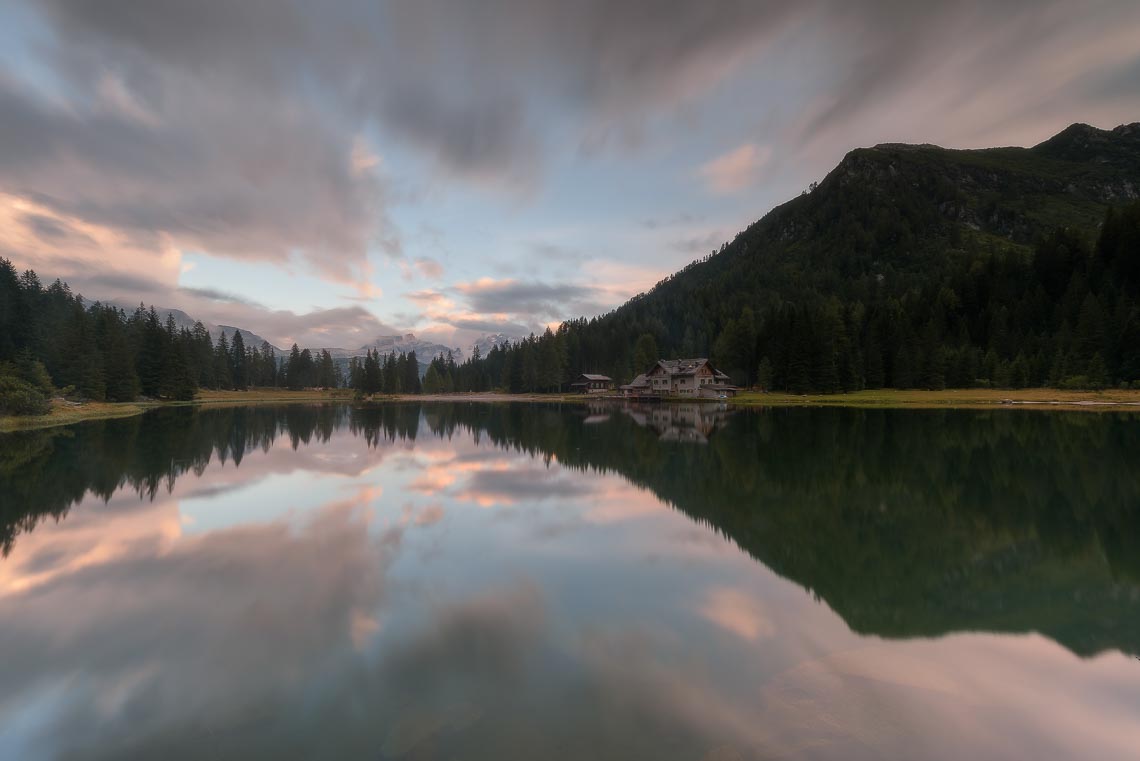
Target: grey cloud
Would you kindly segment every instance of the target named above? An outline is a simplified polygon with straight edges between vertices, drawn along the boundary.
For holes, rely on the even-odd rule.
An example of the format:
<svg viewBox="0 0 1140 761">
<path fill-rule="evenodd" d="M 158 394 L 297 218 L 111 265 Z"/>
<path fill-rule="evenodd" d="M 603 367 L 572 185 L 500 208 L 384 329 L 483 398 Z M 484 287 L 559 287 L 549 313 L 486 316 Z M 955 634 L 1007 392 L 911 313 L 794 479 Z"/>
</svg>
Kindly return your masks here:
<svg viewBox="0 0 1140 761">
<path fill-rule="evenodd" d="M 1086 78 L 1087 82 L 1086 90 L 1093 94 L 1108 98 L 1133 97 L 1137 94 L 1137 84 L 1140 80 L 1140 57 L 1137 57 L 1109 71 L 1097 72 Z"/>
<path fill-rule="evenodd" d="M 87 243 L 93 243 L 92 239 L 87 234 L 77 230 L 72 226 L 61 220 L 38 214 L 25 214 L 22 221 L 42 240 L 49 242 L 81 241 Z"/>
<path fill-rule="evenodd" d="M 571 284 L 551 284 L 539 281 L 525 281 L 506 280 L 489 283 L 478 283 L 457 287 L 473 311 L 481 313 L 498 313 L 526 315 L 536 318 L 548 317 L 554 319 L 564 318 L 567 314 L 580 313 L 593 308 L 601 299 L 596 289 L 587 286 Z"/>
<path fill-rule="evenodd" d="M 641 221 L 641 225 L 647 229 L 653 230 L 661 228 L 691 224 L 700 220 L 700 217 L 690 213 L 681 211 L 669 216 L 659 218 L 655 217 L 646 218 Z"/>
<path fill-rule="evenodd" d="M 235 303 L 253 307 L 264 308 L 261 304 L 236 294 L 230 293 L 222 290 L 211 288 L 179 287 L 179 292 L 213 301 Z"/>
<path fill-rule="evenodd" d="M 475 178 L 526 186 L 533 184 L 539 161 L 539 151 L 536 134 L 527 129 L 521 105 L 514 99 L 473 95 L 467 103 L 446 102 L 418 86 L 401 89 L 385 99 L 382 110 L 388 126 L 407 141 L 434 152 L 441 163 L 459 174 Z"/>
<path fill-rule="evenodd" d="M 293 342 L 304 348 L 356 348 L 375 339 L 378 335 L 395 335 L 409 332 L 386 324 L 362 306 L 341 307 L 306 311 L 273 310 L 215 289 L 181 288 L 178 292 L 201 302 L 185 306 L 191 316 L 213 324 L 237 326 L 262 336 L 275 345 L 286 348 Z"/>
<path fill-rule="evenodd" d="M 579 478 L 565 477 L 557 470 L 550 470 L 540 465 L 534 465 L 523 468 L 510 470 L 483 470 L 475 472 L 467 482 L 465 492 L 509 500 L 539 501 L 549 498 L 569 498 L 583 496 L 597 491 L 597 484 Z"/>
<path fill-rule="evenodd" d="M 254 324 L 261 326 L 269 335 L 290 337 L 302 346 L 317 348 L 345 347 L 354 348 L 374 339 L 379 335 L 394 335 L 403 332 L 383 323 L 363 307 L 343 307 L 315 310 L 300 314 L 289 311 L 273 311 L 258 315 Z"/>
<path fill-rule="evenodd" d="M 530 249 L 535 255 L 544 259 L 550 259 L 567 262 L 576 263 L 584 261 L 587 257 L 586 253 L 578 249 L 544 241 L 531 244 Z"/>
<path fill-rule="evenodd" d="M 864 141 L 859 122 L 866 122 L 875 132 L 873 141 L 935 137 L 943 143 L 987 145 L 1007 141 L 1012 134 L 1020 144 L 1030 144 L 1074 121 L 1088 120 L 1092 104 L 1088 96 L 1086 76 L 1098 76 L 1119 57 L 1121 38 L 1111 33 L 1140 24 L 1140 7 L 1125 1 L 1107 0 L 1082 6 L 1059 0 L 1010 0 L 1006 2 L 912 3 L 885 1 L 868 4 L 833 3 L 825 33 L 833 44 L 826 66 L 828 84 L 817 102 L 823 106 L 792 118 L 785 126 L 809 154 L 811 141 L 822 139 L 850 148 Z M 896 126 L 922 109 L 933 109 L 936 122 L 922 121 L 918 135 L 913 125 Z M 1051 70 L 1060 49 L 1069 52 L 1072 63 L 1062 73 Z"/>
<path fill-rule="evenodd" d="M 154 546 L 138 545 L 125 557 L 66 575 L 37 589 L 35 594 L 3 602 L 7 625 L 0 637 L 7 653 L 21 653 L 23 657 L 6 659 L 0 669 L 4 696 L 26 694 L 48 675 L 85 674 L 60 707 L 69 738 L 82 737 L 106 725 L 80 706 L 98 702 L 87 690 L 129 681 L 141 662 L 162 662 L 162 669 L 132 684 L 131 699 L 117 719 L 148 724 L 153 731 L 186 715 L 224 718 L 229 711 L 246 711 L 250 701 L 262 699 L 299 670 L 316 669 L 330 658 L 329 653 L 351 642 L 354 615 L 377 608 L 382 598 L 385 568 L 394 549 L 390 541 L 373 544 L 357 515 L 330 509 L 298 533 L 282 523 L 217 532 L 183 544 L 170 554 L 154 557 Z M 135 736 L 125 729 L 112 734 L 121 740 Z M 330 549 L 338 562 L 326 563 Z"/>
<path fill-rule="evenodd" d="M 219 255 L 283 260 L 293 251 L 301 251 L 319 269 L 345 279 L 362 263 L 383 191 L 371 175 L 354 173 L 350 165 L 350 136 L 289 103 L 249 94 L 226 94 L 172 77 L 167 86 L 181 96 L 149 103 L 147 109 L 159 113 L 157 124 L 139 122 L 126 113 L 106 113 L 92 107 L 57 108 L 0 81 L 0 143 L 0 181 L 7 190 L 30 196 L 59 212 L 123 231 L 149 244 L 159 231 L 177 235 L 184 245 L 201 247 Z"/>
<path fill-rule="evenodd" d="M 414 263 L 416 270 L 423 276 L 432 279 L 438 279 L 442 277 L 444 273 L 444 268 L 442 264 L 436 260 L 429 257 L 418 257 Z"/>
<path fill-rule="evenodd" d="M 45 14 L 59 41 L 53 62 L 80 86 L 92 90 L 101 72 L 123 72 L 128 89 L 164 117 L 177 84 L 203 84 L 211 95 L 254 94 L 294 106 L 318 107 L 359 124 L 374 118 L 393 134 L 420 147 L 456 174 L 511 183 L 533 182 L 548 144 L 543 119 L 576 125 L 585 134 L 614 119 L 626 126 L 641 120 L 644 110 L 685 101 L 725 74 L 731 62 L 779 27 L 791 4 L 728 0 L 706 4 L 641 0 L 614 5 L 599 0 L 570 4 L 495 0 L 477 5 L 443 2 L 393 3 L 385 7 L 350 1 L 319 8 L 299 3 L 156 0 L 142 5 L 116 0 L 94 6 L 80 0 L 50 0 L 35 7 Z"/>
<path fill-rule="evenodd" d="M 620 112 L 641 104 L 672 104 L 693 94 L 723 74 L 724 61 L 738 55 L 778 28 L 792 5 L 786 2 L 753 2 L 737 0 L 704 3 L 637 0 L 617 3 L 595 0 L 573 3 L 496 0 L 476 6 L 443 1 L 396 5 L 398 21 L 424 33 L 432 52 L 443 52 L 448 45 L 467 42 L 463 54 L 450 60 L 475 69 L 475 75 L 510 82 L 535 76 L 555 95 L 569 103 L 594 112 Z"/>
<path fill-rule="evenodd" d="M 436 0 L 408 3 L 370 4 L 351 0 L 317 7 L 302 2 L 157 0 L 142 4 L 118 0 L 94 4 L 80 0 L 47 0 L 39 4 L 62 43 L 57 57 L 77 79 L 111 69 L 124 72 L 132 91 L 158 103 L 172 75 L 208 83 L 223 92 L 262 93 L 295 105 L 316 106 L 360 124 L 374 118 L 391 133 L 420 147 L 458 174 L 507 181 L 532 178 L 555 139 L 575 146 L 604 133 L 636 134 L 646 118 L 692 100 L 745 65 L 774 50 L 777 36 L 810 23 L 823 38 L 828 55 L 801 73 L 807 79 L 824 74 L 824 104 L 811 122 L 817 129 L 857 110 L 875 110 L 883 94 L 903 86 L 962 46 L 972 31 L 983 37 L 977 68 L 1017 57 L 1044 41 L 1017 41 L 1019 29 L 1031 20 L 1046 41 L 1074 27 L 1089 11 L 1057 0 L 920 4 L 891 0 L 852 4 L 833 0 L 717 0 L 701 3 L 679 0 L 581 1 L 488 0 L 475 4 Z M 1096 13 L 1106 21 L 1133 13 L 1126 2 L 1101 2 Z"/>
<path fill-rule="evenodd" d="M 676 250 L 693 254 L 706 254 L 719 248 L 721 244 L 725 242 L 723 236 L 716 232 L 689 238 L 680 239 L 673 242 L 672 247 Z"/>
<path fill-rule="evenodd" d="M 89 260 L 64 257 L 58 257 L 51 260 L 54 266 L 72 273 L 67 282 L 73 293 L 80 294 L 91 300 L 105 300 L 128 296 L 132 301 L 138 298 L 147 298 L 166 291 L 165 284 L 145 276 L 123 271 L 104 268 Z"/>
<path fill-rule="evenodd" d="M 536 326 L 514 321 L 501 322 L 489 320 L 458 318 L 446 318 L 442 321 L 456 328 L 481 333 L 503 333 L 510 336 L 523 336 L 536 331 Z"/>
<path fill-rule="evenodd" d="M 431 627 L 412 640 L 403 643 L 389 652 L 382 666 L 386 682 L 399 691 L 432 692 L 434 688 L 445 688 L 457 677 L 484 677 L 500 681 L 523 669 L 531 652 L 548 633 L 542 591 L 532 584 L 520 583 L 478 595 L 469 600 L 441 607 L 435 610 Z"/>
<path fill-rule="evenodd" d="M 853 4 L 830 0 L 721 0 L 706 2 L 506 0 L 466 3 L 430 0 L 382 5 L 349 0 L 332 4 L 254 0 L 239 2 L 27 0 L 26 5 L 47 23 L 41 62 L 60 82 L 51 98 L 21 90 L 10 72 L 0 76 L 0 189 L 34 196 L 51 208 L 142 237 L 165 231 L 218 255 L 282 260 L 299 251 L 331 278 L 358 276 L 369 245 L 400 254 L 400 236 L 385 214 L 393 198 L 385 182 L 352 168 L 352 142 L 373 129 L 413 147 L 455 177 L 533 190 L 549 153 L 617 142 L 624 148 L 650 127 L 653 118 L 685 107 L 746 66 L 767 67 L 788 35 L 809 32 L 825 53 L 791 73 L 812 98 L 810 111 L 766 116 L 764 131 L 800 142 L 828 133 L 833 143 L 863 138 L 851 125 L 870 114 L 888 114 L 893 97 L 924 95 L 924 83 L 951 60 L 981 81 L 1008 62 L 1031 63 L 1052 50 L 1069 48 L 1101 30 L 1136 21 L 1135 3 L 1098 2 L 1094 11 L 1058 0 L 919 4 L 890 0 Z M 1079 71 L 1073 85 L 1021 87 L 1058 102 L 1087 102 Z M 1126 83 L 1130 69 L 1105 77 L 1105 90 L 1134 98 Z M 1024 121 L 1036 102 L 991 117 Z"/>
<path fill-rule="evenodd" d="M 113 292 L 137 294 L 158 292 L 162 287 L 159 283 L 146 277 L 120 273 L 89 274 L 84 278 L 85 282 L 95 288 L 104 288 Z"/>
</svg>

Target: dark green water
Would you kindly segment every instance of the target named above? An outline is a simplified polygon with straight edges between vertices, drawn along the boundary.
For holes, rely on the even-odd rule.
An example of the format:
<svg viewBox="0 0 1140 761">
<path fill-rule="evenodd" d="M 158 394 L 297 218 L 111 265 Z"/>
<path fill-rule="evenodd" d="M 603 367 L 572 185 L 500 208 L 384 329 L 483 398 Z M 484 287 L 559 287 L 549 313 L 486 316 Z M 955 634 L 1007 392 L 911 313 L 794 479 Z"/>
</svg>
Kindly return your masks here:
<svg viewBox="0 0 1140 761">
<path fill-rule="evenodd" d="M 712 404 L 634 409 L 570 406 L 409 404 L 368 409 L 316 406 L 160 410 L 143 416 L 0 438 L 0 759 L 769 759 L 1137 759 L 1140 744 L 1140 417 L 1124 414 L 787 409 L 732 412 Z"/>
</svg>

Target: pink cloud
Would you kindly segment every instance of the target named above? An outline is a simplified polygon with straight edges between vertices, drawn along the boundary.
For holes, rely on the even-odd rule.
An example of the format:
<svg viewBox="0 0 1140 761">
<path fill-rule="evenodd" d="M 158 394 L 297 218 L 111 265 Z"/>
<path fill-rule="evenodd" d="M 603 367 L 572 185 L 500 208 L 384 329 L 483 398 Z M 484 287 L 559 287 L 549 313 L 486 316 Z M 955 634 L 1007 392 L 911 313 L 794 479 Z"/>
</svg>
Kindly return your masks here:
<svg viewBox="0 0 1140 761">
<path fill-rule="evenodd" d="M 746 143 L 729 152 L 717 157 L 702 165 L 698 170 L 698 176 L 703 180 L 710 191 L 717 194 L 729 194 L 741 191 L 751 186 L 757 181 L 760 170 L 766 165 L 771 156 L 771 149 L 766 146 L 758 146 L 753 143 Z"/>
</svg>

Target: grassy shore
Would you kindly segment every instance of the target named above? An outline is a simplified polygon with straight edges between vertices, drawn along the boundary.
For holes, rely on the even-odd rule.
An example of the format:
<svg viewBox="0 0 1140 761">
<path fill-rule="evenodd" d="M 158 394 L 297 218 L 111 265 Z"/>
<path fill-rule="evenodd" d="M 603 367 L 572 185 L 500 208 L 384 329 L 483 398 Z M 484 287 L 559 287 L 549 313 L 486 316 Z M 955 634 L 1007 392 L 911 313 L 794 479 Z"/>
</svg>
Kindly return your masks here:
<svg viewBox="0 0 1140 761">
<path fill-rule="evenodd" d="M 94 402 L 79 404 L 68 403 L 61 400 L 53 400 L 51 410 L 48 414 L 40 416 L 8 416 L 0 417 L 0 433 L 24 430 L 40 429 L 71 424 L 91 420 L 128 417 L 138 414 L 155 405 L 146 403 L 108 403 Z"/>
<path fill-rule="evenodd" d="M 940 391 L 879 389 L 842 394 L 819 394 L 797 395 L 782 393 L 745 392 L 731 400 L 731 404 L 745 406 L 832 406 L 898 408 L 989 408 L 996 407 L 1029 408 L 1056 408 L 1090 410 L 1140 409 L 1140 390 L 1071 391 L 1052 389 L 948 389 Z"/>
<path fill-rule="evenodd" d="M 1081 410 L 1140 410 L 1140 390 L 1068 391 L 1049 389 L 950 389 L 938 391 L 881 389 L 842 394 L 794 394 L 746 392 L 727 402 L 734 406 L 836 406 L 874 408 L 1055 408 Z M 202 391 L 192 402 L 76 403 L 54 400 L 49 415 L 26 417 L 0 417 L 0 432 L 46 428 L 91 420 L 129 417 L 160 406 L 190 406 L 213 407 L 235 405 L 329 402 L 348 402 L 353 400 L 353 391 L 342 389 L 325 391 L 317 390 L 254 389 L 247 391 Z M 427 395 L 399 395 L 374 398 L 371 403 L 402 401 L 543 402 L 582 402 L 593 398 L 579 395 L 555 394 L 511 394 L 488 392 Z M 684 398 L 671 401 L 692 401 Z"/>
<path fill-rule="evenodd" d="M 66 425 L 91 420 L 129 417 L 158 407 L 189 406 L 213 407 L 235 405 L 297 403 L 302 402 L 335 402 L 352 401 L 353 395 L 352 391 L 342 389 L 326 391 L 316 390 L 292 391 L 285 389 L 255 389 L 247 391 L 201 391 L 195 400 L 187 402 L 171 402 L 143 401 L 127 403 L 95 402 L 74 403 L 58 399 L 52 401 L 52 410 L 45 416 L 0 416 L 0 433 L 14 431 L 39 429 Z"/>
</svg>

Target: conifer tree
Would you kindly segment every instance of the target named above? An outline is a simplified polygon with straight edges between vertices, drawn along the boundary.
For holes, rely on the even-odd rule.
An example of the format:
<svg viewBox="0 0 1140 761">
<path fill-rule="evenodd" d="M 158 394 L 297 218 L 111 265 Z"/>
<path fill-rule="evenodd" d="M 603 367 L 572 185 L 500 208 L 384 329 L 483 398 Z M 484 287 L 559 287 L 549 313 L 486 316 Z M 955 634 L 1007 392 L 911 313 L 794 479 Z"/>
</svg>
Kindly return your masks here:
<svg viewBox="0 0 1140 761">
<path fill-rule="evenodd" d="M 249 385 L 249 364 L 244 341 L 240 330 L 235 330 L 233 336 L 230 352 L 230 361 L 232 385 L 235 390 L 246 390 Z"/>
</svg>

